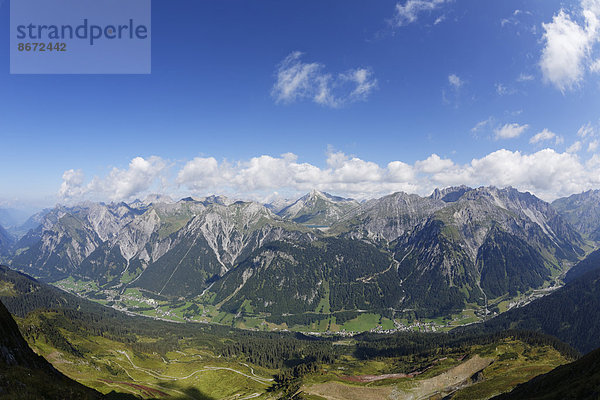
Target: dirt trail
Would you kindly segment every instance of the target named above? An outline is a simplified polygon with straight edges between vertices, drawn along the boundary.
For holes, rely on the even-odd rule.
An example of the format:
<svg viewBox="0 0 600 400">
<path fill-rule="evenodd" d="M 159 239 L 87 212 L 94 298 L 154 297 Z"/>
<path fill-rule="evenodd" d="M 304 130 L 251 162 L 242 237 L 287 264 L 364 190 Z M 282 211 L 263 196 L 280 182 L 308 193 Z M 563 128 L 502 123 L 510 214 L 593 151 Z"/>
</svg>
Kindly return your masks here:
<svg viewBox="0 0 600 400">
<path fill-rule="evenodd" d="M 124 355 L 134 369 L 147 374 L 155 378 L 169 380 L 184 380 L 190 378 L 195 375 L 203 372 L 221 370 L 225 370 L 233 372 L 243 376 L 261 384 L 269 386 L 273 380 L 272 378 L 266 378 L 256 375 L 251 368 L 251 372 L 254 376 L 249 375 L 235 369 L 224 367 L 206 366 L 193 372 L 186 376 L 182 377 L 175 377 L 162 374 L 150 369 L 140 367 L 134 364 L 126 351 L 117 350 L 117 352 Z M 127 371 L 126 369 L 125 371 L 130 378 L 135 381 Z M 121 368 L 125 369 L 121 365 L 117 363 Z"/>
<path fill-rule="evenodd" d="M 413 387 L 409 389 L 400 389 L 395 385 L 375 387 L 365 387 L 353 386 L 337 382 L 331 382 L 306 386 L 302 388 L 303 392 L 320 396 L 330 400 L 374 400 L 379 399 L 402 400 L 416 400 L 425 399 L 437 393 L 441 393 L 445 392 L 469 379 L 474 374 L 490 365 L 494 359 L 490 358 L 482 358 L 476 355 L 467 361 L 456 366 L 441 374 L 431 378 L 420 380 L 411 380 Z"/>
</svg>

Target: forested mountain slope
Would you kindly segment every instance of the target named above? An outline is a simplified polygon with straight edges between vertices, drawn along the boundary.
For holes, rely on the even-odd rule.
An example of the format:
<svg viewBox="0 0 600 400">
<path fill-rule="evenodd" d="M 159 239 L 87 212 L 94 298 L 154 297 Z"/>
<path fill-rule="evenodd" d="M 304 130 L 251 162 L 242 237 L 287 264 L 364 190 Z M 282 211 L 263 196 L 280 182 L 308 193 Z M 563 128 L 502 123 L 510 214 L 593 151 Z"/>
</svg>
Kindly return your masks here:
<svg viewBox="0 0 600 400">
<path fill-rule="evenodd" d="M 20 333 L 17 325 L 4 305 L 0 302 L 0 398 L 27 399 L 98 399 L 105 398 L 101 394 L 68 378 L 58 371 L 42 357 L 35 354 L 31 349 Z"/>
<path fill-rule="evenodd" d="M 571 282 L 564 287 L 523 307 L 512 309 L 482 324 L 460 329 L 479 331 L 499 331 L 507 329 L 519 329 L 537 331 L 554 336 L 576 348 L 584 354 L 600 346 L 600 294 L 600 269 L 587 273 L 587 274 Z"/>
<path fill-rule="evenodd" d="M 600 348 L 591 352 L 580 359 L 571 363 L 560 366 L 548 373 L 536 377 L 529 381 L 518 386 L 510 392 L 500 396 L 494 397 L 495 400 L 515 400 L 520 399 L 543 400 L 564 400 L 562 399 L 595 400 L 600 398 Z"/>
<path fill-rule="evenodd" d="M 463 186 L 438 190 L 426 197 L 401 192 L 361 203 L 314 191 L 281 210 L 277 215 L 261 204 L 212 196 L 201 199 L 185 198 L 178 201 L 157 197 L 131 203 L 86 203 L 71 207 L 58 206 L 43 216 L 42 224 L 18 240 L 10 265 L 51 283 L 68 278 L 98 286 L 97 295 L 113 298 L 132 288 L 165 300 L 183 299 L 207 305 L 234 315 L 246 314 L 259 317 L 310 312 L 321 314 L 343 311 L 413 310 L 430 317 L 459 313 L 468 306 L 483 308 L 490 300 L 514 298 L 540 288 L 556 284 L 558 276 L 579 260 L 588 244 L 551 205 L 530 194 L 507 188 L 484 187 L 473 189 Z"/>
</svg>

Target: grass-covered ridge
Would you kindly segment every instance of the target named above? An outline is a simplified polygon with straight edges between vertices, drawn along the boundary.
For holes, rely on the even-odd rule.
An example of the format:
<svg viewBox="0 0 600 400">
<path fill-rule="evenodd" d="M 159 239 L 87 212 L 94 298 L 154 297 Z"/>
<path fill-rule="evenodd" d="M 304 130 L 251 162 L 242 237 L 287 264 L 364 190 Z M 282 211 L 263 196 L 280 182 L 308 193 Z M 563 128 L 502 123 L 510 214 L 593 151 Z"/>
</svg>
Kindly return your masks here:
<svg viewBox="0 0 600 400">
<path fill-rule="evenodd" d="M 330 335 L 318 338 L 297 333 L 256 332 L 217 325 L 193 323 L 176 323 L 129 315 L 74 296 L 4 268 L 0 281 L 11 283 L 17 295 L 3 298 L 18 317 L 20 328 L 30 345 L 66 375 L 104 393 L 115 390 L 148 398 L 160 396 L 209 399 L 232 398 L 277 398 L 300 391 L 311 392 L 313 386 L 326 383 L 353 387 L 365 385 L 354 380 L 356 376 L 419 373 L 399 380 L 383 377 L 372 384 L 387 390 L 400 389 L 408 385 L 429 385 L 426 380 L 447 373 L 467 362 L 488 368 L 487 359 L 510 361 L 511 368 L 522 365 L 531 375 L 545 372 L 577 356 L 569 347 L 549 337 L 532 333 L 514 332 L 486 335 L 473 334 L 461 335 L 440 333 L 364 334 L 349 338 Z M 525 379 L 498 381 L 498 377 L 507 373 L 503 370 L 487 370 L 489 385 L 506 391 Z M 345 324 L 354 324 L 376 316 L 362 313 L 358 319 L 346 316 Z M 481 385 L 480 390 L 490 392 Z"/>
</svg>

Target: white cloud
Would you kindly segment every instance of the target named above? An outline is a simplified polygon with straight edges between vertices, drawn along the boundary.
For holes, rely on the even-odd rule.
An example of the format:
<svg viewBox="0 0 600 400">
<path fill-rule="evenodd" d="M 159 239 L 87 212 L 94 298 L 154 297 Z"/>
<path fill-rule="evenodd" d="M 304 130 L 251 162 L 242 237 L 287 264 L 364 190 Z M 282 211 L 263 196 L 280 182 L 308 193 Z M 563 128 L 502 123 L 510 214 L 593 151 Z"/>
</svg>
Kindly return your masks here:
<svg viewBox="0 0 600 400">
<path fill-rule="evenodd" d="M 454 164 L 451 160 L 447 159 L 441 159 L 437 154 L 433 154 L 426 159 L 422 161 L 418 161 L 414 164 L 418 171 L 422 171 L 429 174 L 441 172 L 454 166 Z"/>
<path fill-rule="evenodd" d="M 582 148 L 586 147 L 588 152 L 595 152 L 599 145 L 597 128 L 589 122 L 580 127 L 577 132 L 577 135 L 580 139 L 573 143 L 566 151 L 570 153 L 575 153 L 579 152 Z"/>
<path fill-rule="evenodd" d="M 516 90 L 504 84 L 500 83 L 496 83 L 495 87 L 496 89 L 497 94 L 501 96 L 507 95 L 511 95 L 516 93 Z"/>
<path fill-rule="evenodd" d="M 278 65 L 276 73 L 276 81 L 270 94 L 280 103 L 292 103 L 299 100 L 307 99 L 322 105 L 336 108 L 355 101 L 365 100 L 378 84 L 370 68 L 357 68 L 335 75 L 325 72 L 325 66 L 318 63 L 306 63 L 301 60 L 302 52 L 295 51 L 290 54 Z"/>
<path fill-rule="evenodd" d="M 458 89 L 464 85 L 464 81 L 459 77 L 455 74 L 451 74 L 448 76 L 448 80 L 450 84 L 453 88 Z"/>
<path fill-rule="evenodd" d="M 78 170 L 71 169 L 64 172 L 62 177 L 63 181 L 59 189 L 59 196 L 61 199 L 68 200 L 74 198 L 78 198 L 85 193 L 85 189 L 83 186 L 84 179 L 84 175 L 82 171 Z"/>
<path fill-rule="evenodd" d="M 577 133 L 578 136 L 584 138 L 595 135 L 595 130 L 591 123 L 587 123 L 587 124 L 582 125 L 579 129 Z"/>
<path fill-rule="evenodd" d="M 584 190 L 585 188 L 596 187 L 600 182 L 600 177 L 597 172 L 588 170 L 579 160 L 576 156 L 566 153 L 557 153 L 551 149 L 545 149 L 527 156 L 517 151 L 499 150 L 480 159 L 474 159 L 466 169 L 472 176 L 472 181 L 495 185 L 501 187 L 510 185 L 520 189 L 530 191 L 543 198 L 550 199 Z"/>
<path fill-rule="evenodd" d="M 449 74 L 448 79 L 449 91 L 448 87 L 442 88 L 442 99 L 445 104 L 451 104 L 455 107 L 458 107 L 462 96 L 461 89 L 465 84 L 466 82 L 457 75 L 455 74 Z"/>
<path fill-rule="evenodd" d="M 579 141 L 577 141 L 567 148 L 566 152 L 569 153 L 576 153 L 580 151 L 582 147 L 582 143 Z"/>
<path fill-rule="evenodd" d="M 506 139 L 515 138 L 519 136 L 528 128 L 528 124 L 520 125 L 516 123 L 512 123 L 510 124 L 506 124 L 501 127 L 494 130 L 495 135 L 497 139 Z"/>
<path fill-rule="evenodd" d="M 471 132 L 475 133 L 490 125 L 493 121 L 493 117 L 489 117 L 488 119 L 478 122 L 471 130 Z"/>
<path fill-rule="evenodd" d="M 212 157 L 197 157 L 176 168 L 174 178 L 169 178 L 167 162 L 159 157 L 134 158 L 126 169 L 112 169 L 106 177 L 94 177 L 88 184 L 84 184 L 83 171 L 69 170 L 63 174 L 63 183 L 59 190 L 61 200 L 71 202 L 85 199 L 104 200 L 129 200 L 157 190 L 174 197 L 197 196 L 212 194 L 225 194 L 236 198 L 253 199 L 273 198 L 275 192 L 290 197 L 314 189 L 324 190 L 336 194 L 361 199 L 377 197 L 397 191 L 427 195 L 436 187 L 464 184 L 474 187 L 482 185 L 511 186 L 531 192 L 547 200 L 593 188 L 600 188 L 600 157 L 595 155 L 585 163 L 573 152 L 558 153 L 550 148 L 529 154 L 501 149 L 461 165 L 450 159 L 433 154 L 422 160 L 411 163 L 395 160 L 383 165 L 339 152 L 329 152 L 322 166 L 301 162 L 295 154 L 287 153 L 280 156 L 263 155 L 240 161 L 219 161 Z"/>
<path fill-rule="evenodd" d="M 345 73 L 340 75 L 340 79 L 350 82 L 355 83 L 356 87 L 352 91 L 349 96 L 350 99 L 356 100 L 360 100 L 364 99 L 369 95 L 371 91 L 375 89 L 377 85 L 377 81 L 372 77 L 372 73 L 369 69 L 360 68 L 359 69 L 351 70 Z"/>
<path fill-rule="evenodd" d="M 133 158 L 126 169 L 113 168 L 105 178 L 94 177 L 87 185 L 84 185 L 84 176 L 82 171 L 73 169 L 66 171 L 63 175 L 63 180 L 58 194 L 60 199 L 64 201 L 76 200 L 80 200 L 84 198 L 99 199 L 109 199 L 114 201 L 121 200 L 130 200 L 156 186 L 161 175 L 167 165 L 165 161 L 159 157 L 153 156 L 146 159 L 139 157 Z"/>
<path fill-rule="evenodd" d="M 197 157 L 186 163 L 184 167 L 179 172 L 176 179 L 176 183 L 193 182 L 199 187 L 218 184 L 219 167 L 218 162 L 215 158 L 211 157 L 205 158 Z"/>
<path fill-rule="evenodd" d="M 534 80 L 534 76 L 529 74 L 526 74 L 522 73 L 522 75 L 521 73 L 517 79 L 517 82 L 525 82 Z"/>
<path fill-rule="evenodd" d="M 532 137 L 529 141 L 530 144 L 535 144 L 544 141 L 546 141 L 554 139 L 556 140 L 557 144 L 561 142 L 562 142 L 562 138 L 553 132 L 552 132 L 547 129 L 543 129 L 543 130 Z"/>
<path fill-rule="evenodd" d="M 484 185 L 511 186 L 530 191 L 547 199 L 552 199 L 600 185 L 600 175 L 597 168 L 592 169 L 587 165 L 582 164 L 577 156 L 569 153 L 558 153 L 551 149 L 545 149 L 532 154 L 524 154 L 503 149 L 473 160 L 469 164 L 459 165 L 449 159 L 444 159 L 434 154 L 411 165 L 400 161 L 393 161 L 384 166 L 340 153 L 329 153 L 325 169 L 309 164 L 300 164 L 295 156 L 289 154 L 278 157 L 263 156 L 239 163 L 230 170 L 228 179 L 222 179 L 220 187 L 205 187 L 206 180 L 197 185 L 193 182 L 181 182 L 188 188 L 200 188 L 206 192 L 256 193 L 262 191 L 263 197 L 275 189 L 279 193 L 287 191 L 302 192 L 315 188 L 357 198 L 371 198 L 399 190 L 428 194 L 436 187 L 460 184 L 475 186 Z M 261 177 L 260 184 L 255 180 L 257 176 Z"/>
<path fill-rule="evenodd" d="M 595 72 L 600 72 L 600 58 L 599 58 L 593 62 L 590 66 L 590 71 Z"/>
<path fill-rule="evenodd" d="M 273 93 L 278 101 L 287 102 L 291 102 L 302 97 L 313 96 L 315 82 L 325 79 L 331 79 L 321 73 L 323 66 L 317 63 L 303 63 L 299 60 L 302 54 L 299 52 L 293 52 L 284 59 L 279 66 L 277 73 L 277 81 L 273 89 Z"/>
<path fill-rule="evenodd" d="M 545 32 L 543 36 L 545 44 L 540 61 L 540 65 L 545 81 L 550 82 L 563 93 L 576 87 L 582 82 L 587 64 L 593 69 L 590 58 L 595 44 L 600 40 L 600 0 L 582 0 L 580 13 L 584 22 L 580 23 L 575 20 L 576 16 L 569 14 L 562 9 L 553 18 L 552 22 L 541 24 Z"/>
<path fill-rule="evenodd" d="M 521 22 L 519 18 L 522 18 L 518 16 L 527 15 L 532 15 L 531 12 L 518 9 L 517 9 L 515 10 L 514 10 L 510 17 L 502 19 L 500 23 L 501 23 L 502 28 L 509 24 L 512 25 L 516 26 L 520 24 Z"/>
<path fill-rule="evenodd" d="M 393 22 L 395 26 L 399 27 L 407 25 L 417 21 L 419 15 L 426 12 L 430 12 L 442 6 L 447 0 L 406 0 L 404 4 L 398 3 L 396 5 L 396 11 Z"/>
</svg>

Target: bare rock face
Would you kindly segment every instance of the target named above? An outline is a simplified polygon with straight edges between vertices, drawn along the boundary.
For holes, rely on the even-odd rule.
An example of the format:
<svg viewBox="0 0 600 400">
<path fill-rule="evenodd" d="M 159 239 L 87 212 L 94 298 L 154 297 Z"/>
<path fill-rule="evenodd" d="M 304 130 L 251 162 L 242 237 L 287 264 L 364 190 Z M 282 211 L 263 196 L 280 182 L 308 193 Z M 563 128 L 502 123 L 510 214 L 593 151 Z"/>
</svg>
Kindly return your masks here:
<svg viewBox="0 0 600 400">
<path fill-rule="evenodd" d="M 29 233 L 22 241 L 21 246 L 32 243 L 13 259 L 13 264 L 37 276 L 50 280 L 54 280 L 80 273 L 87 278 L 95 278 L 98 274 L 105 275 L 101 282 L 108 283 L 111 279 L 118 285 L 120 275 L 126 272 L 138 278 L 144 271 L 164 257 L 174 257 L 169 252 L 176 248 L 198 246 L 202 247 L 216 258 L 220 267 L 217 272 L 210 268 L 212 274 L 225 274 L 239 258 L 267 242 L 285 238 L 296 239 L 302 235 L 303 228 L 285 221 L 260 204 L 251 202 L 229 202 L 225 198 L 212 196 L 201 200 L 185 199 L 176 203 L 153 203 L 149 205 L 141 202 L 112 204 L 90 203 L 70 208 L 58 207 L 47 215 L 38 229 Z M 199 260 L 186 260 L 187 263 L 197 264 Z M 111 271 L 102 272 L 103 264 Z M 201 270 L 203 265 L 195 265 Z M 79 269 L 83 264 L 84 270 Z"/>
<path fill-rule="evenodd" d="M 399 192 L 362 203 L 314 191 L 283 208 L 276 214 L 266 206 L 255 202 L 233 201 L 219 195 L 200 199 L 186 198 L 176 201 L 157 197 L 125 204 L 86 203 L 73 207 L 57 207 L 45 215 L 39 226 L 15 243 L 12 266 L 46 280 L 59 280 L 69 276 L 91 279 L 106 287 L 139 287 L 163 296 L 194 297 L 209 289 L 232 309 L 243 302 L 242 295 L 255 300 L 257 309 L 279 307 L 267 290 L 259 302 L 252 290 L 280 284 L 295 297 L 293 307 L 304 312 L 317 305 L 327 286 L 333 303 L 345 310 L 359 307 L 421 307 L 428 310 L 458 309 L 467 302 L 480 302 L 488 296 L 498 296 L 516 288 L 523 290 L 538 287 L 550 280 L 550 270 L 566 270 L 582 253 L 583 239 L 554 207 L 532 195 L 509 188 L 484 187 L 473 189 L 463 186 L 437 190 L 427 197 Z M 270 263 L 251 264 L 261 253 L 265 260 L 275 254 Z"/>
<path fill-rule="evenodd" d="M 551 204 L 565 220 L 569 223 L 581 234 L 588 237 L 593 240 L 600 241 L 600 190 L 590 190 L 585 192 L 558 199 Z"/>
<path fill-rule="evenodd" d="M 331 231 L 353 238 L 366 238 L 377 240 L 393 241 L 429 217 L 435 212 L 446 205 L 442 200 L 423 197 L 413 194 L 400 192 L 377 199 L 368 201 L 362 204 L 345 218 L 333 226 Z"/>
<path fill-rule="evenodd" d="M 286 219 L 299 223 L 310 225 L 327 227 L 341 220 L 358 208 L 359 204 L 357 201 L 336 196 L 314 190 L 291 204 L 281 209 L 277 214 Z"/>
</svg>

